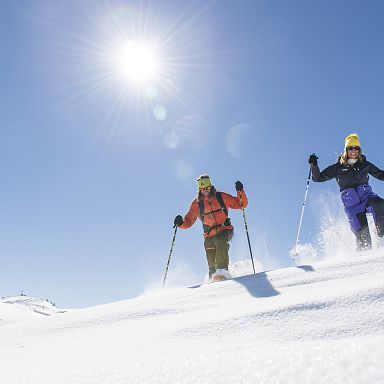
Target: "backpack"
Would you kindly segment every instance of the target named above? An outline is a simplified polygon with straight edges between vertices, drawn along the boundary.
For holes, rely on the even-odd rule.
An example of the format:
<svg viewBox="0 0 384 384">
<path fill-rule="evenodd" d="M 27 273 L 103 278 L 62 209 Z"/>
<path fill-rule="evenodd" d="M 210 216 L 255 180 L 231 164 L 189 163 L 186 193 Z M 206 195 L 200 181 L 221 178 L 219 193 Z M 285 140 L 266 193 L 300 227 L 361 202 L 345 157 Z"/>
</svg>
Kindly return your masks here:
<svg viewBox="0 0 384 384">
<path fill-rule="evenodd" d="M 209 234 L 212 229 L 215 229 L 221 226 L 230 226 L 231 224 L 230 218 L 228 216 L 228 212 L 227 208 L 224 203 L 221 192 L 216 191 L 215 196 L 219 203 L 221 207 L 222 208 L 206 213 L 204 213 L 204 201 L 202 198 L 198 199 L 199 210 L 200 212 L 200 217 L 203 224 L 203 228 L 204 232 L 205 233 Z M 224 212 L 227 217 L 223 224 L 220 224 L 210 227 L 209 226 L 204 224 L 204 215 L 205 215 L 217 212 L 222 210 Z"/>
</svg>

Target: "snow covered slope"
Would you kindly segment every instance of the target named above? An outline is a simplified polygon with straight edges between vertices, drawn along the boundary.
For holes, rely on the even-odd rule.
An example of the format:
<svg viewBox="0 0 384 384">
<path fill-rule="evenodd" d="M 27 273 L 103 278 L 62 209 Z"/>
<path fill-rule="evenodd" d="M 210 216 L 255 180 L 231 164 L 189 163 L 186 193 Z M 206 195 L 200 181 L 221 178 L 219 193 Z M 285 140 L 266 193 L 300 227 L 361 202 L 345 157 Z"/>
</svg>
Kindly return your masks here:
<svg viewBox="0 0 384 384">
<path fill-rule="evenodd" d="M 0 298 L 0 327 L 7 324 L 25 321 L 43 316 L 49 316 L 56 313 L 62 313 L 66 310 L 59 310 L 49 301 L 45 299 L 38 299 L 22 295 L 11 297 L 4 297 Z"/>
<path fill-rule="evenodd" d="M 168 289 L 147 294 L 135 299 L 65 313 L 0 327 L 0 364 L 1 384 L 15 384 L 128 383 L 382 383 L 384 375 L 384 255 L 381 250 L 350 256 L 346 259 L 256 274 L 194 288 Z"/>
</svg>

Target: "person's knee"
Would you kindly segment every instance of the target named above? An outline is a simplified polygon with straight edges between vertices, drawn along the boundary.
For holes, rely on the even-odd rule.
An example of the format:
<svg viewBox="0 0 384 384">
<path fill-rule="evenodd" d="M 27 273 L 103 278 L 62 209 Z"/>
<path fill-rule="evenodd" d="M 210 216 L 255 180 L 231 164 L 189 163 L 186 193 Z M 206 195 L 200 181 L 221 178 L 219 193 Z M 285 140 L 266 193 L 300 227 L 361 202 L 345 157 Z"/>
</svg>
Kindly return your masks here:
<svg viewBox="0 0 384 384">
<path fill-rule="evenodd" d="M 356 233 L 360 231 L 365 230 L 367 227 L 368 229 L 368 223 L 367 219 L 366 212 L 359 212 L 361 213 L 357 213 L 356 216 L 359 223 L 360 227 L 356 232 Z"/>
<path fill-rule="evenodd" d="M 380 215 L 384 215 L 384 199 L 383 199 L 380 197 L 375 197 L 368 200 L 368 206 L 372 207 L 372 208 L 376 214 Z"/>
<path fill-rule="evenodd" d="M 377 197 L 369 200 L 369 206 L 371 209 L 375 223 L 376 228 L 378 237 L 383 237 L 384 235 L 384 199 L 380 198 L 381 197 Z"/>
</svg>

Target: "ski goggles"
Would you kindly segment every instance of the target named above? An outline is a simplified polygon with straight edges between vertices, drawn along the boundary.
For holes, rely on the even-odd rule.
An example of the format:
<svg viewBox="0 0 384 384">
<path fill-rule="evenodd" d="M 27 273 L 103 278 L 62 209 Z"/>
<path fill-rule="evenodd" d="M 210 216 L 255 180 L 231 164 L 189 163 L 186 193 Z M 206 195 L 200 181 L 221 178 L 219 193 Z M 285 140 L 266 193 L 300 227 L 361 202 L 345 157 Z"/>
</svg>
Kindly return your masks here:
<svg viewBox="0 0 384 384">
<path fill-rule="evenodd" d="M 211 182 L 209 177 L 205 177 L 205 178 L 198 179 L 197 182 L 198 188 L 201 189 L 209 187 L 211 187 Z"/>
<path fill-rule="evenodd" d="M 360 149 L 360 147 L 358 146 L 348 146 L 346 149 L 349 151 L 355 150 L 359 151 Z"/>
</svg>

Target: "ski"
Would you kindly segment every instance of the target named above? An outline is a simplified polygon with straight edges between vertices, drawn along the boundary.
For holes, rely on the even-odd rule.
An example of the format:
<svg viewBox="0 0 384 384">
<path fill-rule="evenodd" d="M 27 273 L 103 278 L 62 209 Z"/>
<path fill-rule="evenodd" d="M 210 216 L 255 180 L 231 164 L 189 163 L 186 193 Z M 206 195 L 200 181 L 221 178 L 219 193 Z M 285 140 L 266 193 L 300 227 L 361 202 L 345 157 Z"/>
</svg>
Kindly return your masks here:
<svg viewBox="0 0 384 384">
<path fill-rule="evenodd" d="M 214 283 L 221 282 L 233 279 L 231 278 L 227 278 L 224 276 L 219 275 L 212 279 L 207 282 L 192 286 L 188 287 L 193 289 L 198 288 L 205 285 Z"/>
</svg>

